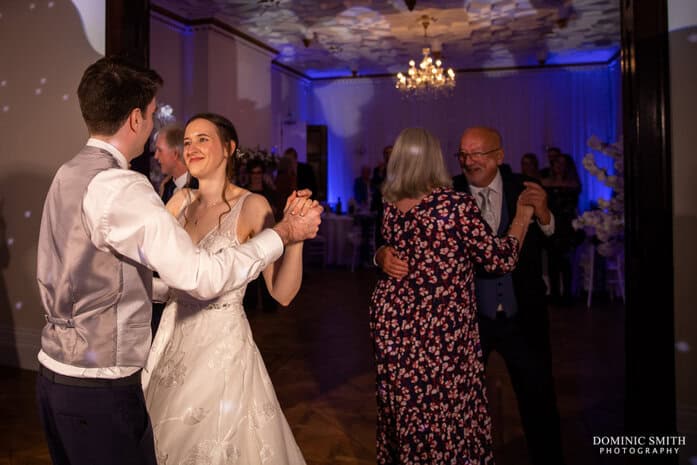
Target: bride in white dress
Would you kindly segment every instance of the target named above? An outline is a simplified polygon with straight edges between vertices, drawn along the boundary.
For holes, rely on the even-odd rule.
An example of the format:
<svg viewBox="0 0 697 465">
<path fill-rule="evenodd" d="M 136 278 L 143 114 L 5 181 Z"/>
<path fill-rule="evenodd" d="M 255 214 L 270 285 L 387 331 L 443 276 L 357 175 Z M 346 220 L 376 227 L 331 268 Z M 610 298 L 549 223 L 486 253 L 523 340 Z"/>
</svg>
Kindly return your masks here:
<svg viewBox="0 0 697 465">
<path fill-rule="evenodd" d="M 158 465 L 293 465 L 305 463 L 279 404 L 262 358 L 254 341 L 242 304 L 245 287 L 228 292 L 213 301 L 198 301 L 184 293 L 172 290 L 143 373 L 143 388 L 153 427 Z M 184 157 L 190 173 L 199 179 L 199 190 L 184 189 L 176 193 L 166 206 L 179 220 L 191 237 L 201 248 L 212 251 L 238 244 L 257 233 L 273 221 L 272 211 L 266 199 L 230 183 L 237 137 L 234 127 L 226 118 L 213 114 L 199 114 L 190 119 L 185 128 Z M 283 257 L 262 272 L 272 297 L 286 306 L 299 291 L 302 273 L 302 242 L 287 246 Z"/>
</svg>

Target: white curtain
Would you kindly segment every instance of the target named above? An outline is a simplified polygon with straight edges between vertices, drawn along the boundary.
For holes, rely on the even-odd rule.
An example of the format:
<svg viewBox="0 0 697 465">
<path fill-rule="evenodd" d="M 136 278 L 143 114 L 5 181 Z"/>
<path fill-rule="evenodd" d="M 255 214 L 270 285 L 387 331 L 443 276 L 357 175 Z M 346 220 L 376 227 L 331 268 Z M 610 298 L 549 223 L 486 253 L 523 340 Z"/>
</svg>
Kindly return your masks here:
<svg viewBox="0 0 697 465">
<path fill-rule="evenodd" d="M 388 77 L 313 81 L 310 108 L 310 123 L 328 125 L 328 199 L 334 203 L 339 196 L 344 203 L 350 198 L 354 178 L 358 176 L 362 165 L 375 166 L 381 159 L 382 147 L 392 143 L 403 128 L 417 126 L 426 128 L 440 139 L 446 161 L 453 175 L 459 172 L 457 161 L 452 155 L 457 151 L 461 134 L 466 127 L 478 125 L 494 127 L 502 133 L 506 161 L 518 172 L 522 153 L 533 152 L 538 155 L 542 167 L 547 166 L 544 146 L 557 146 L 574 158 L 583 184 L 583 190 L 579 206 L 582 211 L 600 197 L 608 197 L 611 192 L 582 169 L 581 159 L 589 151 L 585 142 L 593 134 L 607 141 L 614 141 L 619 133 L 621 111 L 619 66 L 616 61 L 611 64 L 562 68 L 460 73 L 452 96 L 446 99 L 415 101 L 406 100 L 394 87 L 394 80 Z M 599 166 L 610 167 L 602 158 L 598 157 Z"/>
</svg>

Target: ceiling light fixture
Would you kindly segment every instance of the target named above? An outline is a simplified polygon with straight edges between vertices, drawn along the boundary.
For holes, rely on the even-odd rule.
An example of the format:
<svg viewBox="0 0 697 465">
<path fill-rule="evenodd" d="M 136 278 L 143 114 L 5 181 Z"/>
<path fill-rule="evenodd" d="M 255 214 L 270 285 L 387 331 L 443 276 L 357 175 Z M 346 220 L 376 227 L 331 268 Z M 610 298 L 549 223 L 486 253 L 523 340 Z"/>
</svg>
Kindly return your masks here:
<svg viewBox="0 0 697 465">
<path fill-rule="evenodd" d="M 444 70 L 440 56 L 440 51 L 434 51 L 432 58 L 429 46 L 422 49 L 423 57 L 418 67 L 413 59 L 409 63 L 410 67 L 406 75 L 400 72 L 396 77 L 396 88 L 404 93 L 408 96 L 425 96 L 423 95 L 437 96 L 449 94 L 455 85 L 455 72 L 450 68 Z M 424 29 L 424 38 L 427 39 L 427 29 L 432 19 L 428 15 L 423 15 L 420 21 Z"/>
</svg>

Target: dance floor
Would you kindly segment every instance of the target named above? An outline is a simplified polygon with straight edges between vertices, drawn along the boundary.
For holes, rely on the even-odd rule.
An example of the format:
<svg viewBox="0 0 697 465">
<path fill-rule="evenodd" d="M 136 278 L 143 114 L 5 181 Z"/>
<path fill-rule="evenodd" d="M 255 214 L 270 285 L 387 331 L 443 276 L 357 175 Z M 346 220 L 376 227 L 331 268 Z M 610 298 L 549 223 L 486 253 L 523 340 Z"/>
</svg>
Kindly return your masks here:
<svg viewBox="0 0 697 465">
<path fill-rule="evenodd" d="M 270 313 L 259 310 L 249 312 L 249 318 L 258 345 L 264 357 L 281 404 L 309 465 L 375 464 L 375 430 L 374 367 L 368 329 L 367 303 L 375 278 L 374 271 L 308 270 L 301 292 L 289 308 Z M 592 435 L 615 434 L 622 432 L 624 373 L 623 305 L 599 301 L 589 312 L 581 302 L 571 308 L 550 308 L 555 375 L 567 465 L 612 464 L 596 454 L 592 444 Z M 50 460 L 38 419 L 34 402 L 35 372 L 0 367 L 0 465 L 47 465 Z M 514 395 L 502 360 L 494 354 L 487 370 L 490 401 L 493 420 L 497 465 L 527 465 L 525 445 Z"/>
</svg>

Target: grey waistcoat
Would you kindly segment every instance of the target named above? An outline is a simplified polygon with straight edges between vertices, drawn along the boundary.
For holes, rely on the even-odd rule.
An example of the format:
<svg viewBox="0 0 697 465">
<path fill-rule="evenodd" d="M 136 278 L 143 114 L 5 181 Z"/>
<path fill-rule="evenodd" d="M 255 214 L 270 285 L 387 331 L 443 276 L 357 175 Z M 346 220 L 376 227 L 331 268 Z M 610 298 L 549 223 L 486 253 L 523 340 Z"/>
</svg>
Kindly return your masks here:
<svg viewBox="0 0 697 465">
<path fill-rule="evenodd" d="M 92 243 L 84 221 L 82 205 L 87 186 L 99 172 L 118 167 L 116 160 L 104 150 L 88 146 L 58 170 L 46 197 L 39 236 L 37 263 L 37 278 L 41 300 L 46 314 L 46 324 L 42 332 L 42 350 L 53 359 L 69 365 L 92 368 L 103 367 L 144 366 L 150 345 L 150 332 L 152 271 L 117 254 L 98 250 Z"/>
</svg>

